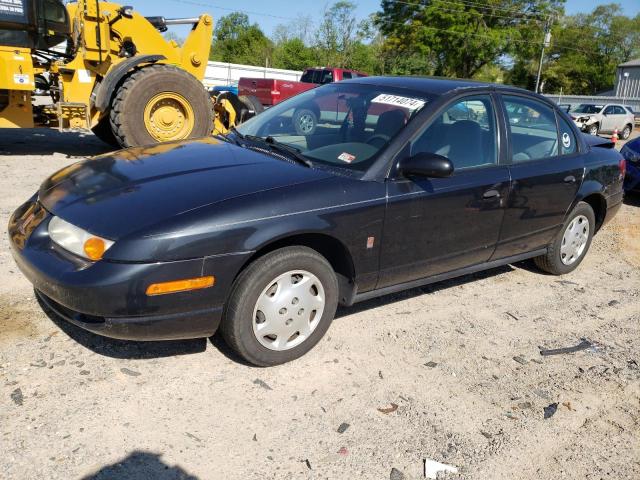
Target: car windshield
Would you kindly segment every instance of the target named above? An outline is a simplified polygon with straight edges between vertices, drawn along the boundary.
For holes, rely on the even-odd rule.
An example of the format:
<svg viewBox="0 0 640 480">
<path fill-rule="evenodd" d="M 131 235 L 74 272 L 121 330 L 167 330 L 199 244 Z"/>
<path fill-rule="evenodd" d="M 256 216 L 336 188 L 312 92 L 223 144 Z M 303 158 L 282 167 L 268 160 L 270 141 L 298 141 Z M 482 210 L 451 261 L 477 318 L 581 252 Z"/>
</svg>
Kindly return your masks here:
<svg viewBox="0 0 640 480">
<path fill-rule="evenodd" d="M 589 104 L 582 104 L 574 110 L 573 113 L 577 113 L 592 114 L 598 113 L 603 107 L 599 105 Z"/>
<path fill-rule="evenodd" d="M 253 140 L 263 140 L 273 145 L 278 144 L 293 148 L 302 156 L 311 162 L 363 172 L 374 162 L 376 157 L 433 97 L 424 93 L 405 89 L 353 83 L 334 83 L 307 91 L 275 106 L 237 127 L 238 134 Z"/>
</svg>

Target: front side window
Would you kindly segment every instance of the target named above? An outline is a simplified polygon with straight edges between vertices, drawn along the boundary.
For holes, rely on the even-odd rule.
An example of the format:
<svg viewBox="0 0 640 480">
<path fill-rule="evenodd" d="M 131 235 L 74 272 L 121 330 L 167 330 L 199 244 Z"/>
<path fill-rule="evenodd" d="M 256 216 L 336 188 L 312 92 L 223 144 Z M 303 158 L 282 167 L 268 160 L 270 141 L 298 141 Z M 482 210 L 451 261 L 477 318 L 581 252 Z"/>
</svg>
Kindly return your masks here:
<svg viewBox="0 0 640 480">
<path fill-rule="evenodd" d="M 536 100 L 518 96 L 510 96 L 504 95 L 503 100 L 510 133 L 512 156 L 513 163 L 523 162 L 551 157 L 558 155 L 558 135 L 555 117 L 555 113 L 552 108 Z"/>
<path fill-rule="evenodd" d="M 352 73 L 350 72 L 343 72 L 342 74 L 343 80 L 350 79 L 352 78 Z"/>
<path fill-rule="evenodd" d="M 615 107 L 613 106 L 607 106 L 604 111 L 603 113 L 606 115 L 610 115 L 615 113 Z"/>
<path fill-rule="evenodd" d="M 497 156 L 496 123 L 491 98 L 487 95 L 481 95 L 457 100 L 432 122 L 428 128 L 411 144 L 411 156 L 420 153 L 434 153 L 447 157 L 452 163 L 455 170 L 473 167 L 497 164 Z"/>
<path fill-rule="evenodd" d="M 250 138 L 282 144 L 292 148 L 312 162 L 364 172 L 375 160 L 377 156 L 406 126 L 434 96 L 422 92 L 383 86 L 336 82 L 313 89 L 293 97 L 270 108 L 237 127 L 239 133 Z"/>
</svg>

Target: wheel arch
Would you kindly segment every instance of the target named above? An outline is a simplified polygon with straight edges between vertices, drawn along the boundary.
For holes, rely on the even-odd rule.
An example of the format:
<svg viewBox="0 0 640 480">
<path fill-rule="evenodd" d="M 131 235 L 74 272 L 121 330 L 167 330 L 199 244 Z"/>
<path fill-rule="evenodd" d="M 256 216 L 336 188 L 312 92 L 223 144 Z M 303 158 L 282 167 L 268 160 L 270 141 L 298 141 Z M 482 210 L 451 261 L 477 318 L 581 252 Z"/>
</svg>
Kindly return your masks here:
<svg viewBox="0 0 640 480">
<path fill-rule="evenodd" d="M 591 191 L 591 192 L 581 195 L 576 202 L 576 205 L 580 200 L 590 205 L 594 212 L 595 217 L 596 221 L 595 229 L 594 233 L 597 233 L 602 225 L 603 225 L 606 214 L 607 208 L 607 203 L 605 198 L 601 191 Z"/>
<path fill-rule="evenodd" d="M 272 239 L 262 244 L 245 262 L 237 273 L 235 278 L 250 264 L 257 259 L 277 249 L 292 246 L 304 246 L 314 250 L 327 259 L 337 275 L 340 293 L 340 303 L 349 304 L 355 295 L 355 268 L 352 255 L 344 243 L 335 237 L 325 233 L 313 232 L 302 232 L 286 235 Z"/>
<path fill-rule="evenodd" d="M 95 94 L 94 107 L 101 112 L 106 112 L 109 108 L 111 103 L 111 99 L 115 93 L 118 87 L 134 68 L 139 66 L 144 63 L 154 64 L 167 58 L 163 55 L 138 55 L 123 61 L 107 72 L 104 78 L 96 88 Z"/>
</svg>

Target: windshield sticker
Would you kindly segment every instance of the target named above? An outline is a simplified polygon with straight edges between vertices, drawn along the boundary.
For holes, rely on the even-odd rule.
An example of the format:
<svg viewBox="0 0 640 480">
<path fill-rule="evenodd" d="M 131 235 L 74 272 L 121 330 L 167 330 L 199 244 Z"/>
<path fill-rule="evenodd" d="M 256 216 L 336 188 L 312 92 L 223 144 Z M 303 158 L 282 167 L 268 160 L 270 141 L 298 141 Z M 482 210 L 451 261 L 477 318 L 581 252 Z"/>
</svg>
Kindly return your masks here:
<svg viewBox="0 0 640 480">
<path fill-rule="evenodd" d="M 353 162 L 356 158 L 356 156 L 348 153 L 347 152 L 343 152 L 337 157 L 338 159 L 347 163 L 349 163 Z"/>
<path fill-rule="evenodd" d="M 390 105 L 405 108 L 412 111 L 422 108 L 426 102 L 418 99 L 406 97 L 387 94 L 380 94 L 372 100 L 372 103 L 378 103 Z"/>
<path fill-rule="evenodd" d="M 571 144 L 571 140 L 569 135 L 566 131 L 562 136 L 562 141 L 563 145 L 565 148 L 569 148 Z"/>
</svg>

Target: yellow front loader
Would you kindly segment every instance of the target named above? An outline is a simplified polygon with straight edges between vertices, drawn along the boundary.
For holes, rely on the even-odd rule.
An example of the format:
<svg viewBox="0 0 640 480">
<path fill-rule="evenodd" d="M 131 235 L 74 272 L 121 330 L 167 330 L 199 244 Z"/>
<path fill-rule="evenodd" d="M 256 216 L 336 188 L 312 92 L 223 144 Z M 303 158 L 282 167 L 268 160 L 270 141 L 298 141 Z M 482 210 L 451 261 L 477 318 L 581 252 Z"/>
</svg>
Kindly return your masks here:
<svg viewBox="0 0 640 480">
<path fill-rule="evenodd" d="M 204 14 L 196 18 L 174 19 L 141 16 L 131 7 L 94 0 L 81 0 L 65 5 L 59 0 L 0 0 L 0 128 L 54 127 L 63 130 L 90 129 L 101 139 L 111 144 L 124 147 L 205 136 L 214 131 L 223 132 L 248 112 L 239 113 L 229 100 L 222 100 L 215 105 L 202 83 L 210 50 L 214 22 L 210 15 Z M 163 38 L 162 33 L 174 24 L 190 24 L 192 29 L 182 45 Z M 45 103 L 34 92 L 50 98 Z"/>
</svg>

